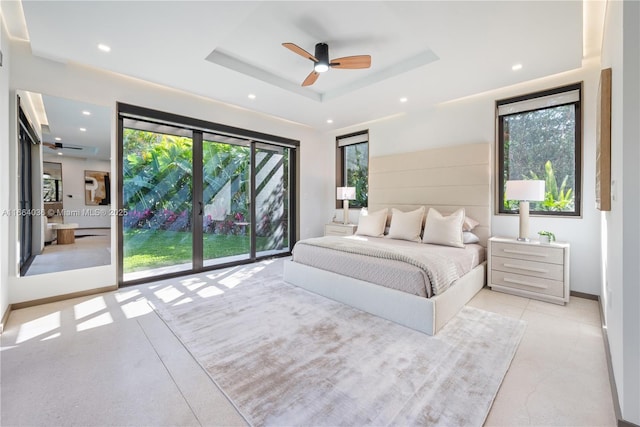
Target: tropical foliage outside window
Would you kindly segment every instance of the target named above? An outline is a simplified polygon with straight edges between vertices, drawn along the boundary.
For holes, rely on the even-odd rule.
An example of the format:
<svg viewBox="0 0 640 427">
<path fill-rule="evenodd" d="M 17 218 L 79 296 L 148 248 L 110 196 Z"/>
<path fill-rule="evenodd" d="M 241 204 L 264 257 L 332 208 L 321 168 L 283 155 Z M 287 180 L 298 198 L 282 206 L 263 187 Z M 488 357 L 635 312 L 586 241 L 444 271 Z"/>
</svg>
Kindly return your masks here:
<svg viewBox="0 0 640 427">
<path fill-rule="evenodd" d="M 531 202 L 530 213 L 575 216 L 580 215 L 580 185 L 581 141 L 580 100 L 559 104 L 520 111 L 510 114 L 499 114 L 499 156 L 498 173 L 500 190 L 498 206 L 501 213 L 517 213 L 519 201 L 505 199 L 506 180 L 545 180 L 545 201 Z M 517 98 L 516 103 L 543 96 L 553 98 L 558 93 L 562 96 L 564 91 L 560 90 L 556 94 L 547 92 Z M 498 105 L 508 105 L 510 102 L 498 101 Z M 577 86 L 573 85 L 564 90 L 575 90 Z"/>
<path fill-rule="evenodd" d="M 124 272 L 130 272 L 190 262 L 192 257 L 193 205 L 193 142 L 191 138 L 127 128 L 123 130 L 123 202 L 125 214 L 123 218 L 124 238 Z M 203 208 L 202 224 L 204 260 L 246 254 L 250 251 L 250 171 L 251 147 L 204 140 L 202 153 L 203 175 Z M 289 236 L 288 217 L 289 149 L 274 147 L 256 149 L 256 250 L 261 251 L 287 248 Z"/>
<path fill-rule="evenodd" d="M 336 179 L 337 186 L 355 187 L 356 191 L 356 199 L 349 202 L 351 208 L 360 208 L 368 206 L 368 180 L 369 162 L 368 139 L 368 133 L 366 131 L 342 137 L 338 137 L 338 154 L 337 163 L 341 166 Z M 357 143 L 340 143 L 350 138 L 356 138 Z"/>
</svg>

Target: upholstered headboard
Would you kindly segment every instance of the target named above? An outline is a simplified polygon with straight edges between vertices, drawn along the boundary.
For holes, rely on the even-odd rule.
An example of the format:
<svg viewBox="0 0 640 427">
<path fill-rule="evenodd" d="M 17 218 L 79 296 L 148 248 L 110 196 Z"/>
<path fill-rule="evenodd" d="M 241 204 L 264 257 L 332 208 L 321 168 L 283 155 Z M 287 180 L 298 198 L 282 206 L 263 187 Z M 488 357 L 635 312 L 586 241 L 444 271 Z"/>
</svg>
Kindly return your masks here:
<svg viewBox="0 0 640 427">
<path fill-rule="evenodd" d="M 490 143 L 480 143 L 437 148 L 421 151 L 374 157 L 370 157 L 369 178 L 369 210 L 373 211 L 384 208 L 396 208 L 407 212 L 423 205 L 427 208 L 434 207 L 444 214 L 450 213 L 461 207 L 465 208 L 466 215 L 481 223 L 472 231 L 479 236 L 481 243 L 485 246 L 490 235 L 491 213 L 491 192 Z"/>
</svg>

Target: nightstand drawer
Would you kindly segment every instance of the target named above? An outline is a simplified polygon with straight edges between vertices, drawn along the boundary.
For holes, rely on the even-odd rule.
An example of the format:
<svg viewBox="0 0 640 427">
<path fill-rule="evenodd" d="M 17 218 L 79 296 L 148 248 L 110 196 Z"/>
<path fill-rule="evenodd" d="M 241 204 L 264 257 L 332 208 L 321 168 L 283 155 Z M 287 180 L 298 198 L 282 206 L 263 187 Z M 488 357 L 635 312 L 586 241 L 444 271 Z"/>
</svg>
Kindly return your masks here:
<svg viewBox="0 0 640 427">
<path fill-rule="evenodd" d="M 542 278 L 560 281 L 563 281 L 564 269 L 562 264 L 558 264 L 546 263 L 510 258 L 496 256 L 492 256 L 491 262 L 492 270 L 494 270 Z"/>
<path fill-rule="evenodd" d="M 495 256 L 511 258 L 516 258 L 522 260 L 526 260 L 547 263 L 560 264 L 564 264 L 564 253 L 562 248 L 539 245 L 528 245 L 493 242 L 492 245 L 492 255 Z"/>
<path fill-rule="evenodd" d="M 561 281 L 552 280 L 529 276 L 504 272 L 496 270 L 492 270 L 492 284 L 495 285 L 532 292 L 534 293 L 548 295 L 562 298 L 564 295 L 564 283 Z"/>
<path fill-rule="evenodd" d="M 326 224 L 324 232 L 325 236 L 349 236 L 354 234 L 357 227 L 355 224 L 346 224 L 348 225 L 340 224 Z"/>
</svg>

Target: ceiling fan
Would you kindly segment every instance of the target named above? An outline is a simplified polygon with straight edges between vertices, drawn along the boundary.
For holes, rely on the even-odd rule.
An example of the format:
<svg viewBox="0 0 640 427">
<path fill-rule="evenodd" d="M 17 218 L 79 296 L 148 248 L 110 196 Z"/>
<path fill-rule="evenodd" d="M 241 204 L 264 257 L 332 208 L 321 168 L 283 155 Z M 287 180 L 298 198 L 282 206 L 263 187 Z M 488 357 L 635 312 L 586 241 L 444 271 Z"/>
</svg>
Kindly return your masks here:
<svg viewBox="0 0 640 427">
<path fill-rule="evenodd" d="M 328 71 L 329 68 L 354 69 L 360 69 L 369 68 L 371 64 L 371 55 L 361 55 L 336 58 L 329 61 L 328 45 L 325 43 L 317 43 L 315 47 L 315 55 L 312 55 L 298 46 L 292 43 L 283 43 L 282 45 L 295 53 L 308 59 L 314 62 L 314 70 L 306 77 L 301 86 L 309 86 L 315 83 L 321 73 Z"/>
<path fill-rule="evenodd" d="M 64 144 L 57 142 L 53 143 L 49 142 L 43 142 L 43 146 L 44 145 L 54 150 L 63 149 L 68 149 L 83 150 L 83 147 L 79 146 Z"/>
</svg>

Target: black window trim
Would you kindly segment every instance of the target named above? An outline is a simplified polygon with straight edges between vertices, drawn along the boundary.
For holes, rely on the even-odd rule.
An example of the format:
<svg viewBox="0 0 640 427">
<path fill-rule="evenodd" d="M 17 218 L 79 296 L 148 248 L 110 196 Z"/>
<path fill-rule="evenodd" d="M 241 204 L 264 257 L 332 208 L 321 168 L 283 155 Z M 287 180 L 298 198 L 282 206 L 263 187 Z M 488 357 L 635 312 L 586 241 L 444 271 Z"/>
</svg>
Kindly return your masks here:
<svg viewBox="0 0 640 427">
<path fill-rule="evenodd" d="M 574 191 L 575 199 L 575 212 L 551 211 L 531 211 L 530 216 L 558 217 L 567 218 L 582 218 L 582 204 L 583 182 L 582 177 L 583 153 L 582 123 L 583 125 L 583 81 L 575 83 L 496 101 L 495 109 L 496 121 L 496 180 L 495 215 L 518 215 L 518 212 L 505 211 L 503 202 L 504 190 L 502 179 L 504 175 L 504 155 L 502 135 L 504 130 L 503 123 L 498 112 L 500 106 L 568 92 L 579 90 L 579 101 L 559 104 L 553 106 L 576 105 L 576 122 L 575 135 L 576 139 L 575 150 L 575 179 L 576 187 Z M 535 111 L 539 108 L 528 110 L 523 110 L 519 112 Z"/>
<path fill-rule="evenodd" d="M 336 136 L 336 183 L 335 188 L 344 186 L 344 175 L 345 161 L 343 148 L 347 145 L 354 145 L 365 141 L 341 146 L 340 143 L 341 140 L 355 137 L 362 135 L 366 135 L 367 139 L 366 143 L 369 144 L 369 129 L 354 132 L 347 134 Z M 336 209 L 341 209 L 343 206 L 342 201 L 336 200 Z M 368 153 L 367 163 L 369 166 L 370 156 Z M 368 207 L 368 204 L 364 207 Z"/>
</svg>

